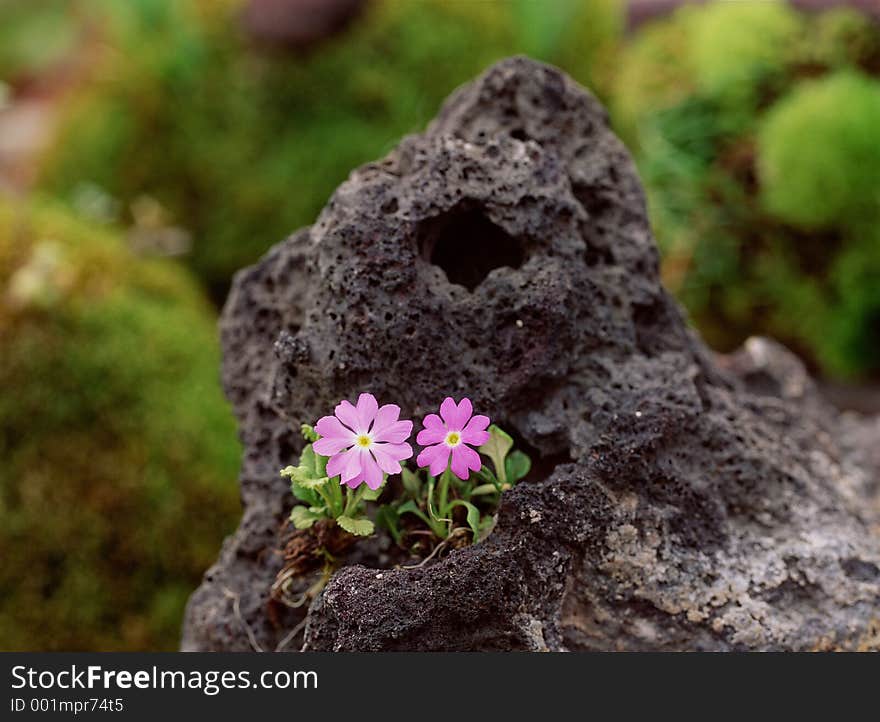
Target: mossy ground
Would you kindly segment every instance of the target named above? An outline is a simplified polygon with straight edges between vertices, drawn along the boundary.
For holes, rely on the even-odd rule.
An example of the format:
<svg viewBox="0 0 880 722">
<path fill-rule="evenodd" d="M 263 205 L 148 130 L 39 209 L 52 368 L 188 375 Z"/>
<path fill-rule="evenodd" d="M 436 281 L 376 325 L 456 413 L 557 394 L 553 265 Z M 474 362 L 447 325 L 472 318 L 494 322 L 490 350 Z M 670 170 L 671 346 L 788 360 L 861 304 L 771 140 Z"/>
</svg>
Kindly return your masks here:
<svg viewBox="0 0 880 722">
<path fill-rule="evenodd" d="M 1 203 L 0 209 L 0 441 L 0 546 L 5 550 L 0 571 L 0 645 L 4 649 L 58 650 L 175 649 L 183 605 L 238 516 L 238 494 L 235 480 L 239 453 L 233 419 L 219 388 L 216 332 L 211 308 L 183 270 L 167 262 L 135 258 L 115 235 L 76 220 L 53 205 Z"/>
</svg>

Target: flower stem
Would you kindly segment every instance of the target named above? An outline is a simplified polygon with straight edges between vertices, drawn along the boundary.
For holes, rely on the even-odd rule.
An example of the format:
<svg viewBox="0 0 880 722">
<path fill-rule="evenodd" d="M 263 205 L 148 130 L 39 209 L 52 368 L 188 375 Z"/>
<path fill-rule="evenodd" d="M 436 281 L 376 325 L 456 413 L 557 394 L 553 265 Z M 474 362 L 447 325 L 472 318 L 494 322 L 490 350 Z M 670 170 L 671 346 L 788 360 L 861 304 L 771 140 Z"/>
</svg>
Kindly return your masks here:
<svg viewBox="0 0 880 722">
<path fill-rule="evenodd" d="M 349 487 L 346 487 L 345 496 L 346 499 L 344 509 L 341 515 L 350 517 L 354 513 L 364 494 L 367 486 L 364 482 L 357 489 L 353 490 Z"/>
<path fill-rule="evenodd" d="M 447 514 L 448 499 L 451 473 L 448 467 L 441 476 L 438 488 L 439 494 L 438 513 L 442 516 L 446 516 Z"/>
</svg>

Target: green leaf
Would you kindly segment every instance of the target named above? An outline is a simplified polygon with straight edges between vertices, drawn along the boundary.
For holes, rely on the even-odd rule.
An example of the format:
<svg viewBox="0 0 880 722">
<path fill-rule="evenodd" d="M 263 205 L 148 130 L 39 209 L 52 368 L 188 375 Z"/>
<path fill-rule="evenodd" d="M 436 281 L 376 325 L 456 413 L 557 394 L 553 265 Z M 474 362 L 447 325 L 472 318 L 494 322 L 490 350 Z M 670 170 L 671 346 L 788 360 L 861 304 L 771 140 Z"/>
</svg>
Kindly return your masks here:
<svg viewBox="0 0 880 722">
<path fill-rule="evenodd" d="M 471 492 L 471 496 L 477 496 L 497 493 L 498 487 L 494 484 L 489 483 L 477 486 Z"/>
<path fill-rule="evenodd" d="M 311 444 L 307 444 L 304 448 L 300 456 L 299 465 L 294 473 L 294 479 L 298 475 L 309 478 L 321 478 L 317 473 L 316 464 L 316 455 Z"/>
<path fill-rule="evenodd" d="M 483 466 L 479 471 L 475 473 L 475 476 L 485 482 L 493 484 L 496 488 L 500 490 L 500 484 L 491 469 L 487 466 Z"/>
<path fill-rule="evenodd" d="M 495 516 L 491 514 L 487 514 L 482 517 L 479 525 L 480 533 L 480 539 L 485 539 L 494 527 L 496 522 Z"/>
<path fill-rule="evenodd" d="M 418 473 L 419 472 L 414 472 L 403 466 L 401 473 L 401 477 L 404 488 L 409 495 L 415 499 L 419 499 L 421 495 L 423 483 Z"/>
<path fill-rule="evenodd" d="M 290 518 L 296 529 L 309 529 L 318 519 L 322 518 L 323 515 L 301 505 L 293 506 Z"/>
<path fill-rule="evenodd" d="M 321 498 L 312 492 L 320 492 L 330 479 L 325 475 L 321 459 L 314 451 L 310 443 L 302 451 L 298 466 L 288 466 L 281 471 L 282 475 L 290 478 L 293 493 L 299 499 L 314 504 Z"/>
<path fill-rule="evenodd" d="M 313 443 L 318 440 L 319 436 L 312 426 L 308 424 L 301 424 L 301 432 L 304 438 L 308 441 Z"/>
<path fill-rule="evenodd" d="M 505 432 L 494 424 L 489 427 L 490 439 L 478 449 L 479 452 L 489 457 L 493 464 L 497 478 L 502 483 L 507 482 L 505 463 L 505 458 L 513 446 L 513 439 Z"/>
<path fill-rule="evenodd" d="M 321 496 L 314 490 L 307 489 L 297 484 L 291 484 L 292 491 L 295 497 L 309 506 L 321 506 L 323 503 Z"/>
<path fill-rule="evenodd" d="M 293 484 L 309 490 L 318 490 L 329 481 L 329 477 L 315 478 L 299 478 L 296 474 L 293 479 Z"/>
<path fill-rule="evenodd" d="M 523 452 L 519 450 L 513 450 L 507 457 L 505 463 L 506 474 L 508 483 L 512 484 L 516 483 L 527 475 L 531 468 L 531 459 Z"/>
<path fill-rule="evenodd" d="M 467 512 L 467 522 L 473 534 L 473 540 L 475 543 L 479 536 L 480 528 L 480 511 L 472 504 L 462 500 L 455 500 L 450 503 L 450 508 L 457 506 L 462 506 L 466 508 Z"/>
<path fill-rule="evenodd" d="M 405 502 L 396 509 L 399 516 L 408 513 L 415 515 L 427 525 L 431 528 L 431 521 L 429 518 L 414 501 L 410 500 Z"/>
<path fill-rule="evenodd" d="M 379 507 L 376 516 L 376 525 L 387 530 L 391 535 L 394 540 L 395 544 L 399 545 L 402 537 L 399 527 L 399 513 L 391 506 L 386 504 Z"/>
<path fill-rule="evenodd" d="M 337 517 L 336 521 L 345 531 L 358 536 L 368 536 L 374 533 L 375 528 L 372 521 L 364 518 L 357 519 L 345 515 Z"/>
</svg>

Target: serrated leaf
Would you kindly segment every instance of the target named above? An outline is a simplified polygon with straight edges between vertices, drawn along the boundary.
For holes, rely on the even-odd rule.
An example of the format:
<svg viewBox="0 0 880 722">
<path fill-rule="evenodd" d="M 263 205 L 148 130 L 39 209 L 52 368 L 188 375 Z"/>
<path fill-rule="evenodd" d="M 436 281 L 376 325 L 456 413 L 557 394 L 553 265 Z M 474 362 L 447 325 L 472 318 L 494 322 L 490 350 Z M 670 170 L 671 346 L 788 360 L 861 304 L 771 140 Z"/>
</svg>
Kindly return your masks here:
<svg viewBox="0 0 880 722">
<path fill-rule="evenodd" d="M 401 478 L 403 486 L 407 493 L 415 499 L 420 498 L 423 484 L 418 473 L 414 472 L 403 466 L 401 473 Z"/>
<path fill-rule="evenodd" d="M 322 518 L 320 514 L 314 512 L 304 506 L 299 505 L 292 508 L 290 518 L 296 529 L 309 529 L 318 519 Z"/>
<path fill-rule="evenodd" d="M 304 448 L 301 454 L 298 467 L 297 467 L 299 475 L 310 478 L 320 478 L 316 469 L 316 455 L 311 444 L 307 444 Z"/>
<path fill-rule="evenodd" d="M 327 476 L 326 468 L 329 458 L 319 454 L 315 453 L 315 463 L 314 467 L 316 476 L 321 477 Z"/>
<path fill-rule="evenodd" d="M 531 461 L 530 457 L 520 450 L 513 450 L 507 457 L 505 461 L 505 466 L 508 483 L 512 484 L 516 483 L 527 475 L 531 468 Z"/>
<path fill-rule="evenodd" d="M 368 519 L 355 519 L 344 515 L 337 517 L 336 521 L 345 531 L 358 536 L 368 536 L 373 534 L 375 528 L 373 522 Z"/>
<path fill-rule="evenodd" d="M 301 433 L 304 438 L 308 441 L 313 443 L 318 440 L 319 436 L 312 426 L 308 424 L 301 424 Z"/>
<path fill-rule="evenodd" d="M 294 475 L 293 479 L 293 483 L 305 489 L 316 490 L 320 488 L 329 481 L 329 477 L 315 478 L 301 478 L 297 475 Z"/>
<path fill-rule="evenodd" d="M 507 481 L 505 463 L 505 458 L 513 446 L 513 438 L 494 424 L 489 427 L 490 439 L 478 449 L 479 452 L 489 457 L 492 462 L 495 469 L 495 473 L 499 481 L 503 483 Z"/>
<path fill-rule="evenodd" d="M 320 495 L 316 492 L 312 490 L 303 488 L 303 487 L 297 484 L 292 484 L 291 489 L 295 497 L 309 506 L 322 506 L 323 501 Z"/>
</svg>

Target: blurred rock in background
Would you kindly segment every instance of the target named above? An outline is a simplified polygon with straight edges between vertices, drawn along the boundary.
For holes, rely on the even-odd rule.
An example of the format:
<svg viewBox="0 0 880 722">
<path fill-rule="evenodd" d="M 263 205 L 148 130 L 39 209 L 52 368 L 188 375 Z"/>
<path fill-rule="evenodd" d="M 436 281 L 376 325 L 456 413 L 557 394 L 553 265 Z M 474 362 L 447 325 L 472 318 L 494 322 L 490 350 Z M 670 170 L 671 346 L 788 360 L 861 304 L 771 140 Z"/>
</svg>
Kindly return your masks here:
<svg viewBox="0 0 880 722">
<path fill-rule="evenodd" d="M 363 8 L 366 0 L 250 0 L 246 5 L 243 15 L 245 29 L 258 43 L 277 46 L 284 49 L 296 50 L 308 48 L 332 36 L 347 26 Z"/>
</svg>

